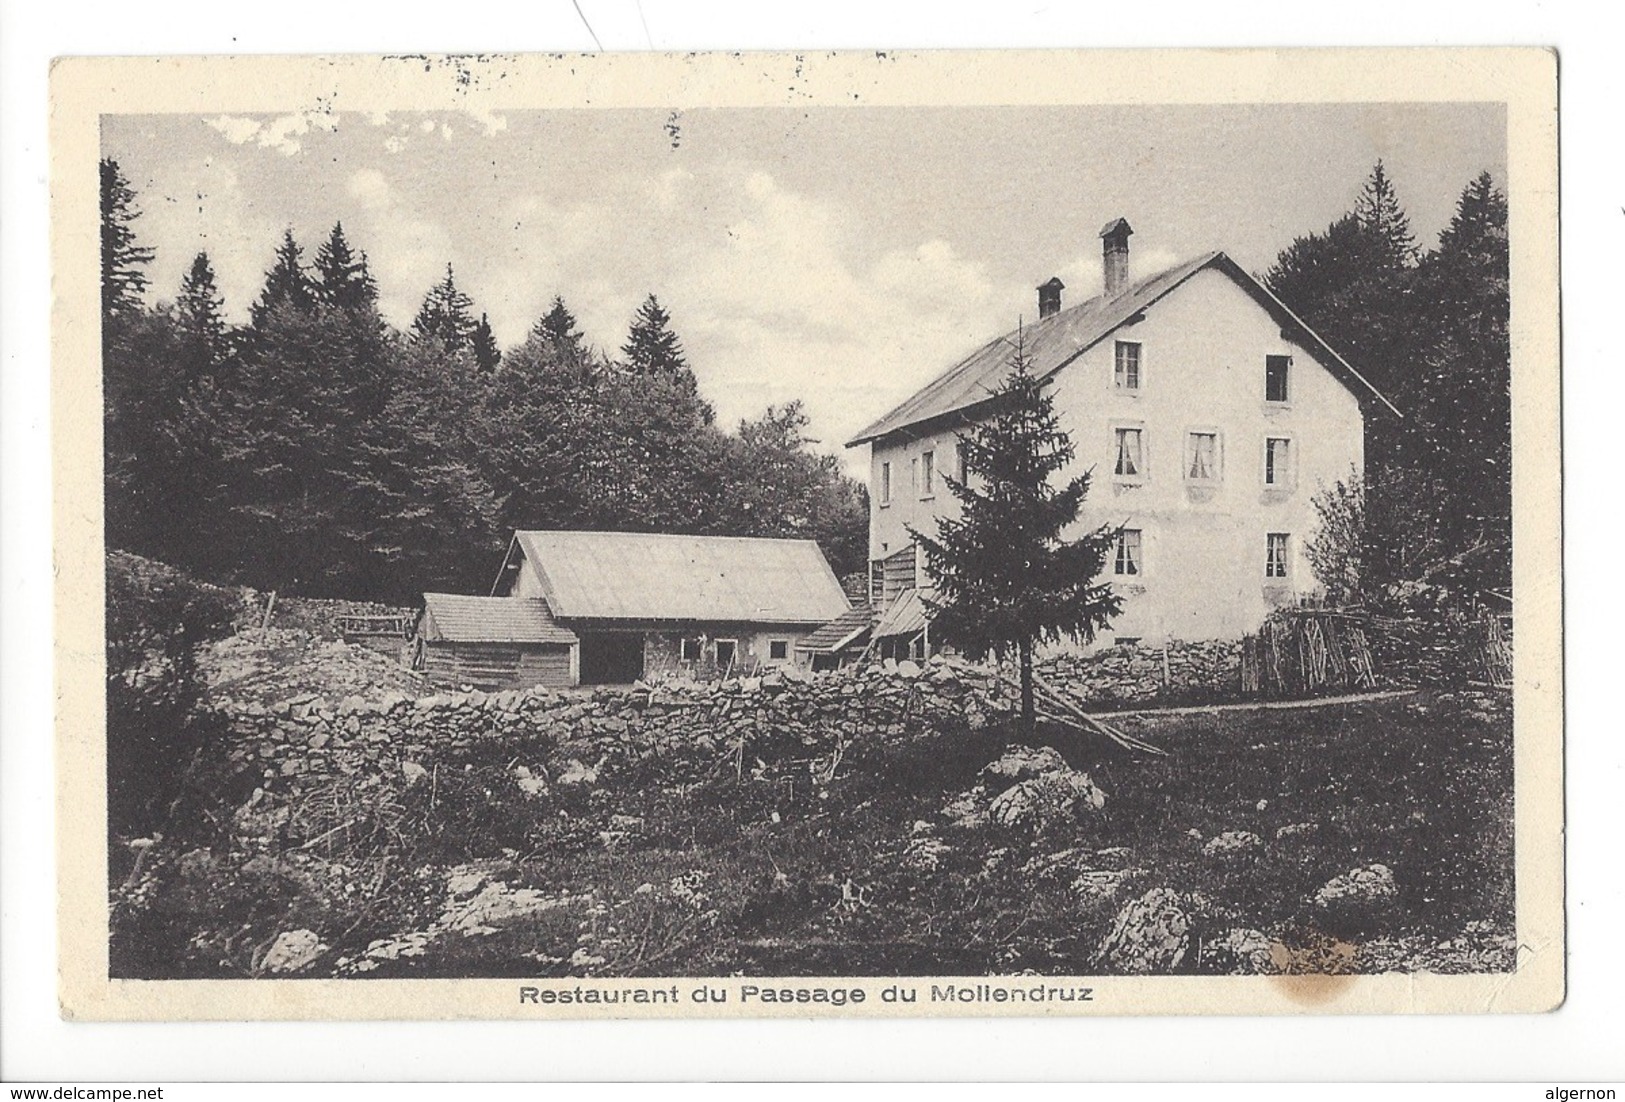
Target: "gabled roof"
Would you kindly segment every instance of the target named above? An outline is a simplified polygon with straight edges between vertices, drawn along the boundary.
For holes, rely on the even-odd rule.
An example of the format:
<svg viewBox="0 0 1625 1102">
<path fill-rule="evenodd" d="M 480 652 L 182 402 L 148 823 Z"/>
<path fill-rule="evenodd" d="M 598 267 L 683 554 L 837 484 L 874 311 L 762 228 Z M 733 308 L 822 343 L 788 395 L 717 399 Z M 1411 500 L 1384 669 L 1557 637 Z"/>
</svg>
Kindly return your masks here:
<svg viewBox="0 0 1625 1102">
<path fill-rule="evenodd" d="M 1373 386 L 1258 281 L 1223 253 L 1215 250 L 1148 277 L 1116 296 L 1099 295 L 1019 331 L 1035 377 L 1047 379 L 1202 270 L 1212 268 L 1226 274 L 1264 308 L 1362 401 L 1375 400 L 1397 415 L 1398 411 Z M 1007 375 L 1018 333 L 1012 332 L 987 343 L 848 441 L 847 447 L 858 446 L 902 430 L 973 411 L 987 401 Z"/>
<path fill-rule="evenodd" d="M 868 603 L 856 606 L 820 627 L 797 645 L 797 650 L 820 653 L 835 653 L 853 644 L 869 632 L 875 621 L 875 614 Z"/>
<path fill-rule="evenodd" d="M 574 633 L 556 622 L 545 600 L 538 598 L 499 598 L 433 593 L 424 593 L 425 608 L 434 633 L 427 637 L 451 642 L 490 643 L 574 644 L 579 641 Z"/>
<path fill-rule="evenodd" d="M 815 541 L 802 540 L 582 531 L 518 531 L 513 543 L 536 571 L 554 614 L 561 620 L 693 621 L 778 624 L 822 624 L 850 608 L 847 597 Z"/>
</svg>

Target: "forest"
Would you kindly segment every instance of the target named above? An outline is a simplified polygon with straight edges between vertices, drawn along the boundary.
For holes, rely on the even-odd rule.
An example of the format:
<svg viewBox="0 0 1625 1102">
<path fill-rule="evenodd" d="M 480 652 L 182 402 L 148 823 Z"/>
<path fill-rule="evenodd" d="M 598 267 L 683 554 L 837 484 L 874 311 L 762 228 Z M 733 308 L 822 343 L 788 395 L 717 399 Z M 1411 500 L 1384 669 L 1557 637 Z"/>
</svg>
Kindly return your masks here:
<svg viewBox="0 0 1625 1102">
<path fill-rule="evenodd" d="M 139 198 L 112 159 L 101 166 L 102 298 L 107 543 L 215 580 L 306 595 L 412 602 L 423 589 L 483 592 L 504 539 L 513 528 L 587 528 L 815 538 L 839 573 L 864 568 L 867 520 L 866 490 L 806 439 L 807 417 L 795 402 L 729 428 L 716 423 L 667 310 L 650 293 L 615 352 L 589 347 L 563 297 L 555 296 L 519 346 L 502 350 L 449 264 L 404 333 L 383 319 L 365 253 L 337 223 L 312 253 L 288 231 L 275 248 L 246 325 L 229 325 L 208 254 L 198 252 L 175 295 L 149 307 L 147 267 L 154 253 L 140 239 Z M 1487 171 L 1468 183 L 1432 249 L 1418 244 L 1394 182 L 1378 161 L 1352 209 L 1323 230 L 1296 238 L 1262 276 L 1269 288 L 1393 401 L 1402 416 L 1369 411 L 1365 469 L 1318 493 L 1322 530 L 1308 550 L 1326 594 L 1334 603 L 1383 605 L 1407 587 L 1474 595 L 1511 589 L 1511 427 L 1507 202 Z"/>
<path fill-rule="evenodd" d="M 231 325 L 208 254 L 199 251 L 173 297 L 147 305 L 149 247 L 141 242 L 139 198 L 115 161 L 100 162 L 106 543 L 217 581 L 297 594 L 412 603 L 423 590 L 483 593 L 508 535 L 516 527 L 633 530 L 814 539 L 839 573 L 864 567 L 868 505 L 863 486 L 841 472 L 838 458 L 811 450 L 800 403 L 770 408 L 728 430 L 702 395 L 670 316 L 652 292 L 631 320 L 623 348 L 611 353 L 588 345 L 563 297 L 555 296 L 518 347 L 499 349 L 486 317 L 457 285 L 450 263 L 404 333 L 383 319 L 366 255 L 337 222 L 312 253 L 288 231 L 277 245 L 246 325 Z"/>
</svg>

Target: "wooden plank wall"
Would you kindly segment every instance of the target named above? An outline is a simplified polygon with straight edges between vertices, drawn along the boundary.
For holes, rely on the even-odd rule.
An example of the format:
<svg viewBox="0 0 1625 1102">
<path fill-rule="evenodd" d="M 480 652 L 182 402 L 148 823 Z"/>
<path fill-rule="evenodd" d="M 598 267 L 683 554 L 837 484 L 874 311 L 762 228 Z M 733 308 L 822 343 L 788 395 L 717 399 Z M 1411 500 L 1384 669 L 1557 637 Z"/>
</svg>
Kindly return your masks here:
<svg viewBox="0 0 1625 1102">
<path fill-rule="evenodd" d="M 551 688 L 565 688 L 570 686 L 569 648 L 565 646 L 510 646 L 429 642 L 424 647 L 423 672 L 432 683 L 445 686 L 469 685 L 484 690 L 525 687 L 540 685 Z"/>
</svg>

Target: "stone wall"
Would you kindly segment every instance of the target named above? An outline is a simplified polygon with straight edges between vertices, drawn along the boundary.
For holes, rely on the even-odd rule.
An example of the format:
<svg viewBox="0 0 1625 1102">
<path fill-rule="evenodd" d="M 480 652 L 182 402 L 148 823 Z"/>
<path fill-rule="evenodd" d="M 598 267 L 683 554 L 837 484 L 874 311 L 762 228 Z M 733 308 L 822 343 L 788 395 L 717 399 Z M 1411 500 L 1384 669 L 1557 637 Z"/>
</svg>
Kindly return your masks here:
<svg viewBox="0 0 1625 1102">
<path fill-rule="evenodd" d="M 824 753 L 841 741 L 862 737 L 912 737 L 948 721 L 978 727 L 1011 714 L 1017 706 L 1012 674 L 938 657 L 922 665 L 891 661 L 814 674 L 794 667 L 720 682 L 679 681 L 668 684 L 576 690 L 532 689 L 441 694 L 418 698 L 399 692 L 330 700 L 308 691 L 277 702 L 219 700 L 231 734 L 228 751 L 234 765 L 259 767 L 270 782 L 414 762 L 491 747 L 540 746 L 549 758 L 611 768 L 655 754 L 726 754 L 744 743 L 764 753 Z M 1116 648 L 1086 656 L 1053 656 L 1040 663 L 1040 673 L 1098 704 L 1235 696 L 1237 647 L 1231 643 L 1171 644 L 1165 667 L 1161 648 Z"/>
<path fill-rule="evenodd" d="M 1237 699 L 1240 695 L 1241 642 L 1215 640 L 1196 642 L 1170 641 L 1167 647 L 1139 645 L 1109 648 L 1089 654 L 1058 653 L 1042 657 L 1034 664 L 1040 674 L 1084 698 L 1102 706 L 1160 702 L 1199 702 Z"/>
<path fill-rule="evenodd" d="M 505 753 L 511 748 L 536 747 L 539 757 L 596 771 L 621 767 L 653 755 L 700 756 L 748 755 L 822 754 L 844 740 L 868 736 L 898 738 L 929 732 L 946 719 L 977 727 L 1014 711 L 1014 691 L 991 670 L 937 659 L 923 667 L 908 662 L 866 666 L 816 675 L 792 668 L 723 682 L 681 682 L 666 686 L 607 687 L 591 691 L 534 689 L 443 694 L 415 699 L 396 692 L 371 700 L 355 696 L 333 701 L 308 692 L 275 703 L 221 701 L 230 734 L 228 753 L 233 764 L 262 770 L 268 786 L 299 786 L 304 779 L 383 768 L 408 769 L 442 757 L 465 755 L 484 746 Z"/>
</svg>

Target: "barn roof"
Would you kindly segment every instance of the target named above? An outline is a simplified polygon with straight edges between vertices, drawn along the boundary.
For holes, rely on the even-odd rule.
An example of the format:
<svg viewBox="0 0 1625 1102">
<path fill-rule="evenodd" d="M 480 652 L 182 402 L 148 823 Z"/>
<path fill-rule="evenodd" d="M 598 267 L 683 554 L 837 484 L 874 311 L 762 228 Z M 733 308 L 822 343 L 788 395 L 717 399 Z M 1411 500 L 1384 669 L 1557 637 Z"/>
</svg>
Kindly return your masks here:
<svg viewBox="0 0 1625 1102">
<path fill-rule="evenodd" d="M 1210 267 L 1225 273 L 1265 309 L 1362 401 L 1375 400 L 1397 415 L 1398 411 L 1373 386 L 1258 281 L 1223 253 L 1215 250 L 1145 278 L 1116 296 L 1100 295 L 1023 328 L 1019 333 L 1036 377 L 1047 379 L 1199 272 Z M 847 447 L 858 446 L 902 430 L 970 410 L 988 400 L 1007 375 L 1018 333 L 1012 332 L 987 343 L 848 441 Z"/>
<path fill-rule="evenodd" d="M 538 598 L 499 598 L 433 593 L 424 593 L 425 609 L 432 622 L 435 638 L 450 642 L 477 643 L 521 643 L 570 645 L 578 642 L 577 636 L 555 620 L 545 600 Z"/>
<path fill-rule="evenodd" d="M 867 603 L 855 606 L 834 619 L 824 624 L 799 643 L 797 650 L 820 653 L 835 653 L 849 646 L 868 633 L 875 622 L 875 613 Z"/>
<path fill-rule="evenodd" d="M 879 639 L 900 636 L 912 637 L 925 629 L 929 616 L 923 593 L 917 588 L 911 588 L 902 592 L 884 612 L 873 630 L 874 638 Z"/>
<path fill-rule="evenodd" d="M 534 567 L 554 613 L 562 620 L 647 620 L 793 624 L 822 624 L 849 609 L 848 599 L 816 542 L 805 540 L 579 531 L 518 531 L 513 541 Z"/>
</svg>

